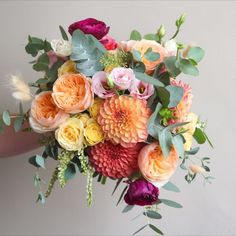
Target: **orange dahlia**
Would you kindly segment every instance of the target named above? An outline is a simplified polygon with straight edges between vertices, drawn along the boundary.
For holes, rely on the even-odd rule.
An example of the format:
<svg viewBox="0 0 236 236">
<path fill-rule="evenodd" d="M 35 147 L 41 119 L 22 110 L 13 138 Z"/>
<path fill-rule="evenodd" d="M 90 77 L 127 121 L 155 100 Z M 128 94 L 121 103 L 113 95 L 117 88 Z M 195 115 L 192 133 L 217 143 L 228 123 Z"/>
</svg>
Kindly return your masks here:
<svg viewBox="0 0 236 236">
<path fill-rule="evenodd" d="M 148 136 L 147 129 L 147 122 L 150 115 L 151 111 L 147 106 L 147 101 L 136 98 L 123 95 L 121 96 L 114 96 L 111 98 L 106 100 L 100 108 L 100 112 L 98 118 L 98 122 L 101 126 L 106 136 L 106 138 L 115 144 L 120 144 L 124 147 L 130 147 L 134 145 L 139 142 L 145 142 Z"/>
<path fill-rule="evenodd" d="M 111 141 L 107 141 L 91 147 L 90 146 L 88 153 L 89 155 L 89 159 L 95 170 L 105 176 L 113 178 L 120 178 L 129 177 L 132 173 L 138 169 L 138 154 L 143 145 L 140 143 L 132 147 L 126 148 L 120 145 L 116 145 L 110 142 Z"/>
</svg>

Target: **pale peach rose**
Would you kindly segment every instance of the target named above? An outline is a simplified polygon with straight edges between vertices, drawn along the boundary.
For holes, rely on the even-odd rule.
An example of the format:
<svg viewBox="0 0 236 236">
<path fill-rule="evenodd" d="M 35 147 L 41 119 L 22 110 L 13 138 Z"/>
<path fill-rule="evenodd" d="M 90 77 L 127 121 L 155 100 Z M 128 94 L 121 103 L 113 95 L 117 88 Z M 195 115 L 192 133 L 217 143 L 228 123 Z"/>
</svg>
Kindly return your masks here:
<svg viewBox="0 0 236 236">
<path fill-rule="evenodd" d="M 146 73 L 151 74 L 157 66 L 158 65 L 161 63 L 168 54 L 168 52 L 162 45 L 157 42 L 153 40 L 149 40 L 143 39 L 139 41 L 136 41 L 132 40 L 125 42 L 121 42 L 120 47 L 124 49 L 125 51 L 129 51 L 132 52 L 133 48 L 141 53 L 141 60 L 144 64 L 146 68 Z M 159 59 L 155 61 L 151 61 L 147 60 L 144 56 L 146 52 L 149 48 L 151 48 L 153 52 L 159 53 L 160 54 L 160 58 Z"/>
<path fill-rule="evenodd" d="M 53 92 L 52 96 L 57 106 L 63 110 L 67 113 L 76 114 L 74 113 L 79 113 L 84 111 L 92 104 L 93 100 L 93 93 L 90 80 L 83 75 L 81 74 L 65 74 L 57 79 L 53 87 Z"/>
<path fill-rule="evenodd" d="M 176 151 L 172 146 L 172 148 L 168 157 L 167 159 L 163 156 L 161 148 L 157 142 L 150 144 L 143 147 L 139 154 L 138 159 L 138 164 L 141 172 L 145 179 L 146 179 L 156 186 L 160 188 L 161 187 L 166 183 L 167 183 L 170 178 L 174 173 L 177 167 L 178 161 L 178 155 Z"/>
<path fill-rule="evenodd" d="M 30 116 L 29 121 L 32 128 L 35 132 L 41 133 L 54 130 L 55 129 L 69 117 L 69 115 L 67 114 L 59 108 L 57 107 L 53 100 L 51 91 L 45 91 L 47 92 L 42 92 L 36 96 L 31 105 Z"/>
</svg>

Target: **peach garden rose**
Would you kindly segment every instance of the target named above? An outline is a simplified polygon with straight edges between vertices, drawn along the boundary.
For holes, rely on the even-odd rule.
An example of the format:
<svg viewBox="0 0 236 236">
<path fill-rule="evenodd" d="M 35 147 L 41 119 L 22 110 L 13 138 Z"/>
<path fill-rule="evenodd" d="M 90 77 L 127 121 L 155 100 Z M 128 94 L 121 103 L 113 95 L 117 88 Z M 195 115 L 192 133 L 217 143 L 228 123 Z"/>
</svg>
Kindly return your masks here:
<svg viewBox="0 0 236 236">
<path fill-rule="evenodd" d="M 29 121 L 32 128 L 35 132 L 41 133 L 54 130 L 63 122 L 70 116 L 56 106 L 52 97 L 52 92 L 50 91 L 45 91 L 47 92 L 42 92 L 37 95 L 33 101 L 31 105 L 30 116 Z"/>
<path fill-rule="evenodd" d="M 88 78 L 81 74 L 65 74 L 57 79 L 53 87 L 53 92 L 52 96 L 56 105 L 67 113 L 74 114 L 79 113 L 84 111 L 92 104 L 93 100 L 93 93 L 92 89 L 91 84 Z"/>
</svg>

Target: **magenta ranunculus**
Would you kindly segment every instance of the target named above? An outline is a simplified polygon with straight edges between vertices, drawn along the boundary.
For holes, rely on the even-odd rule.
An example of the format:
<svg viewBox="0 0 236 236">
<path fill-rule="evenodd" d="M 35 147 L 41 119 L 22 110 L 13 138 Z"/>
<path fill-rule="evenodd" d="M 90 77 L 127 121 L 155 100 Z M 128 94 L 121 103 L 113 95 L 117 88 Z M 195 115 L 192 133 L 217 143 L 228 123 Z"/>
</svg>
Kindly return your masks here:
<svg viewBox="0 0 236 236">
<path fill-rule="evenodd" d="M 140 99 L 147 99 L 153 95 L 154 91 L 154 86 L 152 84 L 143 82 L 143 81 L 136 79 L 132 82 L 132 83 L 129 89 L 130 93 L 131 96 L 136 97 Z"/>
<path fill-rule="evenodd" d="M 97 38 L 99 40 L 103 38 L 109 31 L 109 28 L 111 27 L 107 27 L 105 23 L 101 21 L 97 20 L 93 18 L 88 18 L 83 20 L 75 22 L 69 26 L 68 30 L 71 35 L 72 35 L 75 30 L 80 29 L 83 33 L 88 34 L 90 34 Z"/>
<path fill-rule="evenodd" d="M 145 179 L 139 179 L 137 180 L 136 180 L 129 185 L 129 188 L 125 196 L 124 197 L 125 202 L 129 205 L 140 205 L 138 206 L 152 205 L 158 202 L 159 189 Z"/>
</svg>

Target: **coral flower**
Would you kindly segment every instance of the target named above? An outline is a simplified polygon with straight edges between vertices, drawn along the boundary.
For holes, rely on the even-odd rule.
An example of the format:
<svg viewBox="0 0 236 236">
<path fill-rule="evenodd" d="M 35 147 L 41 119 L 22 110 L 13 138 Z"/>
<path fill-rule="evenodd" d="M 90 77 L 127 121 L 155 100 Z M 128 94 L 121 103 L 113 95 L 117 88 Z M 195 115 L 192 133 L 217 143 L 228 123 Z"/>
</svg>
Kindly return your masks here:
<svg viewBox="0 0 236 236">
<path fill-rule="evenodd" d="M 148 181 L 152 182 L 155 186 L 160 187 L 166 183 L 176 170 L 178 162 L 178 156 L 176 151 L 172 146 L 172 148 L 168 157 L 167 159 L 163 156 L 161 148 L 158 143 L 153 143 L 144 147 L 143 147 L 139 154 L 138 159 L 138 163 L 140 170 L 142 174 Z"/>
<path fill-rule="evenodd" d="M 150 115 L 151 111 L 147 106 L 147 101 L 136 98 L 123 95 L 121 96 L 115 96 L 107 100 L 102 104 L 98 118 L 98 122 L 101 126 L 107 138 L 116 144 L 120 144 L 124 147 L 129 147 L 135 145 L 136 143 L 146 141 L 148 136 L 147 129 L 147 122 Z"/>
<path fill-rule="evenodd" d="M 54 101 L 58 107 L 65 111 L 67 113 L 76 114 L 74 113 L 79 113 L 86 110 L 92 103 L 93 101 L 93 93 L 91 85 L 89 79 L 84 76 L 85 75 L 79 74 L 65 74 L 57 79 L 53 87 L 53 94 L 52 94 Z"/>
<path fill-rule="evenodd" d="M 139 151 L 143 144 L 138 144 L 132 147 L 126 148 L 119 145 L 115 145 L 110 142 L 111 141 L 107 141 L 99 144 L 89 148 L 89 159 L 97 172 L 101 173 L 102 175 L 107 176 L 113 178 L 120 178 L 129 177 L 132 173 L 138 169 L 137 159 Z"/>
<path fill-rule="evenodd" d="M 31 105 L 30 116 L 29 121 L 32 128 L 35 132 L 41 133 L 54 130 L 55 129 L 69 117 L 69 115 L 65 113 L 60 109 L 57 107 L 53 100 L 51 91 L 45 91 L 47 92 L 42 92 L 37 95 L 33 101 Z"/>
<path fill-rule="evenodd" d="M 171 83 L 171 85 L 182 87 L 184 90 L 184 94 L 182 99 L 179 103 L 174 109 L 173 107 L 173 114 L 175 118 L 176 119 L 171 119 L 168 124 L 172 124 L 186 121 L 191 108 L 193 95 L 192 95 L 191 91 L 191 87 L 187 84 L 181 81 L 172 80 Z"/>
</svg>

